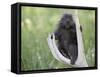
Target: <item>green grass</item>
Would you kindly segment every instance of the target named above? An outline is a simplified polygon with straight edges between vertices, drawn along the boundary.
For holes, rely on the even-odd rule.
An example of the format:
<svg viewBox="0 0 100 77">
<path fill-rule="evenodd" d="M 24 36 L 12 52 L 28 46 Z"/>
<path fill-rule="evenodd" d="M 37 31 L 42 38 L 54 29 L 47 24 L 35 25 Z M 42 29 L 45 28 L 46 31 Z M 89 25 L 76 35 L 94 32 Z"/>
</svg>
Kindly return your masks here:
<svg viewBox="0 0 100 77">
<path fill-rule="evenodd" d="M 59 21 L 62 15 L 65 11 L 69 11 L 70 10 L 62 9 L 58 9 L 52 8 L 54 9 L 49 8 L 48 10 L 48 8 L 28 7 L 22 7 L 22 15 L 21 20 L 22 20 L 21 24 L 22 30 L 21 38 L 22 42 L 21 49 L 21 70 L 32 70 L 49 69 L 67 68 L 72 68 L 68 65 L 66 65 L 56 60 L 52 55 L 48 46 L 47 41 L 48 34 L 53 32 L 57 26 L 57 24 Z M 90 66 L 94 66 L 95 56 L 95 24 L 94 15 L 95 17 L 95 11 L 81 10 L 79 10 L 79 16 L 80 22 L 83 28 L 84 43 L 85 47 L 86 58 L 89 65 Z"/>
</svg>

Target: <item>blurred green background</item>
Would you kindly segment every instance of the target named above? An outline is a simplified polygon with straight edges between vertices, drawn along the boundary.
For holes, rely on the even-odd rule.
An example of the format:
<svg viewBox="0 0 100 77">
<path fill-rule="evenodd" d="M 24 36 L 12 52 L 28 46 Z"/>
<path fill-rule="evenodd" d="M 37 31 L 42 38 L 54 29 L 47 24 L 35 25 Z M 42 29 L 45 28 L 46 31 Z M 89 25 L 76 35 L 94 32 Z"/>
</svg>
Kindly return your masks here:
<svg viewBox="0 0 100 77">
<path fill-rule="evenodd" d="M 56 60 L 52 55 L 48 46 L 47 41 L 48 34 L 54 32 L 54 31 L 56 28 L 59 21 L 64 13 L 68 12 L 72 12 L 75 10 L 67 9 L 61 9 L 51 8 L 33 7 L 29 7 L 23 6 L 21 9 L 21 36 L 22 34 L 21 39 L 22 43 L 21 44 L 21 70 L 25 71 L 30 70 L 51 69 L 68 68 L 72 68 L 68 65 L 66 65 Z M 80 24 L 82 25 L 83 31 L 83 35 L 85 50 L 86 58 L 89 66 L 94 66 L 95 62 L 95 11 L 93 10 L 78 10 L 78 17 L 79 15 Z"/>
</svg>

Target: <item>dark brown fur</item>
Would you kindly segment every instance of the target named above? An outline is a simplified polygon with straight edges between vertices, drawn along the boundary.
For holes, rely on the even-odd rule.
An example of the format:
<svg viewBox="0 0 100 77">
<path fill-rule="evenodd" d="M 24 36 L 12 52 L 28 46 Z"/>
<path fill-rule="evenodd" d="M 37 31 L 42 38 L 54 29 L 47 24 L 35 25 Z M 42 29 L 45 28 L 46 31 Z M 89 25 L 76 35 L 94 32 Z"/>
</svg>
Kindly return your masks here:
<svg viewBox="0 0 100 77">
<path fill-rule="evenodd" d="M 57 30 L 55 32 L 55 37 L 58 42 L 58 48 L 62 55 L 70 59 L 71 60 L 71 64 L 75 64 L 76 59 L 77 61 L 78 53 L 78 46 L 77 42 L 76 27 L 75 22 L 73 20 L 72 15 L 68 14 L 64 14 L 60 21 L 59 22 Z"/>
</svg>

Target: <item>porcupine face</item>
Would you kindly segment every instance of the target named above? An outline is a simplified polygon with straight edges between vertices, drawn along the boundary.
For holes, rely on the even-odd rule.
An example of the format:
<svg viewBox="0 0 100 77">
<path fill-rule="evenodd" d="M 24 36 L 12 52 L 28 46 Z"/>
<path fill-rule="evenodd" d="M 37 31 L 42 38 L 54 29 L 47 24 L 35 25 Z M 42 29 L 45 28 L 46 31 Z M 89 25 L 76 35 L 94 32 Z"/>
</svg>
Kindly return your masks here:
<svg viewBox="0 0 100 77">
<path fill-rule="evenodd" d="M 71 64 L 75 64 L 76 59 L 77 61 L 78 51 L 77 37 L 76 32 L 76 26 L 74 22 L 71 14 L 64 14 L 59 22 L 57 30 L 55 32 L 55 38 L 58 42 L 57 45 L 58 43 L 58 48 L 62 55 L 65 56 L 65 57 L 70 59 L 71 60 Z"/>
</svg>

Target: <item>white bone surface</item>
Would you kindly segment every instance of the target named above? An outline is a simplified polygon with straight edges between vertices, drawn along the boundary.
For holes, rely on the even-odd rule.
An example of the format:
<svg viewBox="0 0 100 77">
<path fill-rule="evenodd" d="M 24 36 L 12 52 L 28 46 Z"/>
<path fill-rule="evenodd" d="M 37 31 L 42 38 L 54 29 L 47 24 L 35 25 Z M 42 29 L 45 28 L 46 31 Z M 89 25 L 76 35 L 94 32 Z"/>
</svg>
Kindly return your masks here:
<svg viewBox="0 0 100 77">
<path fill-rule="evenodd" d="M 74 65 L 69 64 L 72 63 L 69 61 L 71 60 L 67 58 L 62 55 L 58 49 L 55 41 L 55 35 L 52 33 L 51 35 L 50 33 L 47 39 L 48 44 L 53 56 L 59 61 L 64 63 L 65 64 L 72 65 L 70 66 L 77 67 L 88 67 L 88 64 L 87 64 L 85 56 L 83 43 L 82 34 L 80 30 L 80 25 L 78 16 L 77 11 L 77 9 L 73 15 L 73 18 L 75 22 L 76 26 L 77 37 L 78 45 L 78 57 Z M 51 36 L 52 34 L 53 38 L 51 40 Z"/>
<path fill-rule="evenodd" d="M 64 63 L 69 64 L 70 64 L 70 59 L 68 59 L 61 54 L 58 49 L 55 42 L 55 37 L 53 33 L 52 36 L 53 34 L 53 39 L 51 39 L 51 35 L 49 35 L 48 39 L 47 37 L 48 44 L 54 57 L 58 60 Z"/>
</svg>

